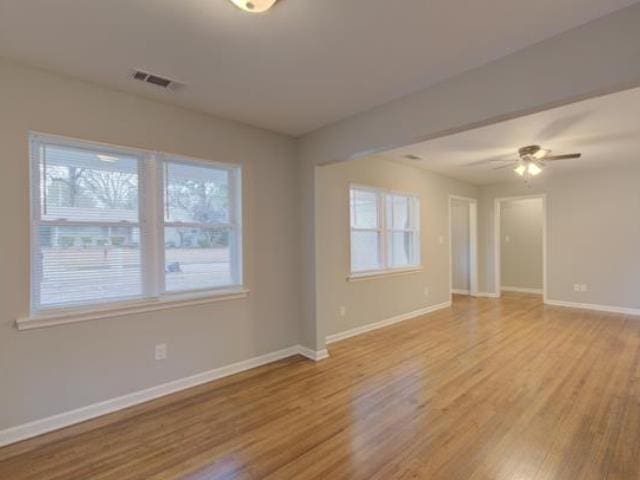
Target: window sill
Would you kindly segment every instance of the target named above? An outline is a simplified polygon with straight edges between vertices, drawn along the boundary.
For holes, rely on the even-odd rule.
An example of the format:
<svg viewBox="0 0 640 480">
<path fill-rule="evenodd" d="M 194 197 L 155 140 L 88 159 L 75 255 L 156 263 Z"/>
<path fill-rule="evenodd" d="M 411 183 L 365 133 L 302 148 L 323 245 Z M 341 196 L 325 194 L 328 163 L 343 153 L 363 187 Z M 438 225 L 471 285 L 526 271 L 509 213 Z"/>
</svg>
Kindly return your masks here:
<svg viewBox="0 0 640 480">
<path fill-rule="evenodd" d="M 18 330 L 27 330 L 74 323 L 106 318 L 111 318 L 125 315 L 169 309 L 187 306 L 205 304 L 228 300 L 245 298 L 249 295 L 249 290 L 242 288 L 204 292 L 196 294 L 178 294 L 152 300 L 145 299 L 139 302 L 115 305 L 103 308 L 94 308 L 90 309 L 57 311 L 50 313 L 34 315 L 17 319 L 15 323 Z"/>
<path fill-rule="evenodd" d="M 373 271 L 369 272 L 357 273 L 352 274 L 347 277 L 347 281 L 354 282 L 380 278 L 393 277 L 398 276 L 418 273 L 423 271 L 424 269 L 421 265 L 416 267 Z"/>
</svg>

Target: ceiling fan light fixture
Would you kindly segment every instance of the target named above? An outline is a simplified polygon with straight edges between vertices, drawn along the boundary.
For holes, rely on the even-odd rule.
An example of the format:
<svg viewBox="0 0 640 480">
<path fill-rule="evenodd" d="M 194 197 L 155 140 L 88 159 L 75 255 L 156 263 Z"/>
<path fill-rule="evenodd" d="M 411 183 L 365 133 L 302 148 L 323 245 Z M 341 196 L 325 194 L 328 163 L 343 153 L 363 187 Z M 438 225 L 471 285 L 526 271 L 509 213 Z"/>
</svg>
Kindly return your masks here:
<svg viewBox="0 0 640 480">
<path fill-rule="evenodd" d="M 524 175 L 527 170 L 527 167 L 523 164 L 519 164 L 514 170 L 514 172 L 521 176 L 525 176 Z"/>
<path fill-rule="evenodd" d="M 543 149 L 541 148 L 535 152 L 532 156 L 536 159 L 541 159 L 548 155 L 550 152 L 551 154 L 551 150 L 547 149 Z"/>
<path fill-rule="evenodd" d="M 533 162 L 530 162 L 527 167 L 527 171 L 529 175 L 534 176 L 536 176 L 542 172 L 542 168 L 540 168 L 540 166 Z"/>
<path fill-rule="evenodd" d="M 271 8 L 275 4 L 277 0 L 230 0 L 232 3 L 242 10 L 247 12 L 254 13 L 261 13 L 265 12 Z"/>
</svg>

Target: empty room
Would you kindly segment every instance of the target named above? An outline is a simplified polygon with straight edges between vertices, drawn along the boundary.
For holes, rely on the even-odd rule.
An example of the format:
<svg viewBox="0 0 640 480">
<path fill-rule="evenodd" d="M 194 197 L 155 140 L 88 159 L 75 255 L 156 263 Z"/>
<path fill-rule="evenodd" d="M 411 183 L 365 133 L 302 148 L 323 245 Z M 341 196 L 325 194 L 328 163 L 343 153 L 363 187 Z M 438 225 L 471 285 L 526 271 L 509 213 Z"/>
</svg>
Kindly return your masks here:
<svg viewBox="0 0 640 480">
<path fill-rule="evenodd" d="M 0 219 L 0 480 L 426 479 L 431 480 L 638 480 L 640 471 L 640 2 L 629 0 L 506 1 L 473 2 L 405 0 L 184 0 L 180 1 L 0 0 Z"/>
</svg>

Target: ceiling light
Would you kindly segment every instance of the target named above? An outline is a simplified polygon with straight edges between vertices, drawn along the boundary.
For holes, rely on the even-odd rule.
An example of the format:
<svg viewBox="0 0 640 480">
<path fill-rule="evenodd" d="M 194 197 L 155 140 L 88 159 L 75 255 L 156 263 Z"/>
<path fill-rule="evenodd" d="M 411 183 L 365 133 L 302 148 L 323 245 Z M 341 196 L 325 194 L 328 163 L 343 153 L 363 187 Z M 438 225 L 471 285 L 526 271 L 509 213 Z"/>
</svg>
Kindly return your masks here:
<svg viewBox="0 0 640 480">
<path fill-rule="evenodd" d="M 529 162 L 527 169 L 528 173 L 532 176 L 535 176 L 539 174 L 542 170 L 536 163 L 532 162 L 530 164 Z"/>
<path fill-rule="evenodd" d="M 277 0 L 229 0 L 239 8 L 245 11 L 252 13 L 260 13 L 265 12 L 271 8 L 275 4 Z"/>
<path fill-rule="evenodd" d="M 521 176 L 523 176 L 527 168 L 524 164 L 519 164 L 514 170 L 514 172 Z"/>
</svg>

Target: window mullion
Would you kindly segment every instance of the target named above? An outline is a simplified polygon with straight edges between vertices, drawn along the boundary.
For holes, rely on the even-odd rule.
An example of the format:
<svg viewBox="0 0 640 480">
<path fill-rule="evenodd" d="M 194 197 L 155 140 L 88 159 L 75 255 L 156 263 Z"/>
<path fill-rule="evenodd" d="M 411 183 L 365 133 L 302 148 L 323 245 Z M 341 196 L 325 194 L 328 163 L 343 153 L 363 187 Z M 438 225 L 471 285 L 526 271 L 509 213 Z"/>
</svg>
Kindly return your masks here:
<svg viewBox="0 0 640 480">
<path fill-rule="evenodd" d="M 160 265 L 160 258 L 161 252 L 158 235 L 158 217 L 161 204 L 159 200 L 161 192 L 161 172 L 155 155 L 149 154 L 141 162 L 141 167 L 142 189 L 140 214 L 142 246 L 143 286 L 145 297 L 157 297 L 160 293 L 160 278 L 161 274 Z"/>
<path fill-rule="evenodd" d="M 379 206 L 378 210 L 379 214 L 379 225 L 381 233 L 379 243 L 381 252 L 380 253 L 381 265 L 383 269 L 388 268 L 387 249 L 387 244 L 388 240 L 387 235 L 386 208 L 386 194 L 382 191 L 378 193 L 378 200 Z"/>
</svg>

